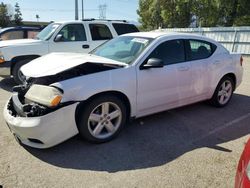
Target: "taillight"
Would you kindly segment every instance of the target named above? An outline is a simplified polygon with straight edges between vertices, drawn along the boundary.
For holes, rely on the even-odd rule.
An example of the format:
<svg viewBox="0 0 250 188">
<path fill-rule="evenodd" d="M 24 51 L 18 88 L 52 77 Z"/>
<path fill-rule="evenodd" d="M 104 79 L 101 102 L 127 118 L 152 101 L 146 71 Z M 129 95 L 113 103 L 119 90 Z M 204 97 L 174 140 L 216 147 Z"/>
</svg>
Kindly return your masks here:
<svg viewBox="0 0 250 188">
<path fill-rule="evenodd" d="M 240 62 L 241 67 L 243 64 L 243 57 L 241 55 Z"/>
</svg>

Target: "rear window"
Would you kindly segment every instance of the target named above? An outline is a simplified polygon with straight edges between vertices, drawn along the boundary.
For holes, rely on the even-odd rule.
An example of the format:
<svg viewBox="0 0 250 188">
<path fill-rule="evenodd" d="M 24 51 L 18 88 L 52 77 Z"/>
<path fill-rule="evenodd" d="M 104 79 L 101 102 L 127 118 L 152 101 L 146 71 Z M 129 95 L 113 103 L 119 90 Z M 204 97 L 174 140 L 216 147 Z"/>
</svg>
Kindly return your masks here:
<svg viewBox="0 0 250 188">
<path fill-rule="evenodd" d="M 139 32 L 139 31 L 135 25 L 131 24 L 118 23 L 114 23 L 112 24 L 116 31 L 118 35 L 120 35 L 128 33 Z"/>
<path fill-rule="evenodd" d="M 187 56 L 188 60 L 193 60 L 204 59 L 210 57 L 214 52 L 216 48 L 217 47 L 213 44 L 206 41 L 198 40 L 188 40 L 187 47 L 187 52 L 188 50 Z"/>
<path fill-rule="evenodd" d="M 90 32 L 91 32 L 92 40 L 108 40 L 113 38 L 111 33 L 107 25 L 101 24 L 89 24 Z"/>
</svg>

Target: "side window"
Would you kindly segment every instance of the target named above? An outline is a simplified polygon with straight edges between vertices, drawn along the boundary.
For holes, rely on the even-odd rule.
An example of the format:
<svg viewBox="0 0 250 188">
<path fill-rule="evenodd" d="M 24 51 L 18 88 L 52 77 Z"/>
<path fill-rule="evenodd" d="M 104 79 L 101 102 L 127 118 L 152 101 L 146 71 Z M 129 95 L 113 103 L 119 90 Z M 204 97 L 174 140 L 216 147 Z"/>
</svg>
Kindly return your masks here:
<svg viewBox="0 0 250 188">
<path fill-rule="evenodd" d="M 31 31 L 27 31 L 27 38 L 32 38 L 32 39 L 36 37 L 36 36 L 39 32 L 40 31 L 35 31 L 29 30 Z"/>
<path fill-rule="evenodd" d="M 205 41 L 195 40 L 188 40 L 187 45 L 187 59 L 190 60 L 195 60 L 209 58 L 207 57 L 211 56 L 214 51 L 216 47 L 216 46 L 211 44 L 211 43 Z"/>
<path fill-rule="evenodd" d="M 18 39 L 22 39 L 24 36 L 24 32 L 22 31 L 9 31 L 11 32 L 7 32 L 1 35 L 1 39 L 4 40 L 9 40 Z"/>
<path fill-rule="evenodd" d="M 183 62 L 185 61 L 185 56 L 183 40 L 169 40 L 171 41 L 167 41 L 161 44 L 150 54 L 148 59 L 151 58 L 156 58 L 161 59 L 163 60 L 165 65 L 173 64 Z"/>
<path fill-rule="evenodd" d="M 108 27 L 106 26 L 108 25 L 100 24 L 89 24 L 90 32 L 91 32 L 92 40 L 108 40 L 113 38 L 111 33 Z"/>
<path fill-rule="evenodd" d="M 62 35 L 62 37 L 61 41 L 86 41 L 86 34 L 84 28 L 85 27 L 81 24 L 69 24 L 65 26 L 59 31 L 61 32 L 57 33 Z"/>
<path fill-rule="evenodd" d="M 121 35 L 126 33 L 139 32 L 139 30 L 132 24 L 118 23 L 114 23 L 112 24 L 116 31 L 118 35 Z"/>
</svg>

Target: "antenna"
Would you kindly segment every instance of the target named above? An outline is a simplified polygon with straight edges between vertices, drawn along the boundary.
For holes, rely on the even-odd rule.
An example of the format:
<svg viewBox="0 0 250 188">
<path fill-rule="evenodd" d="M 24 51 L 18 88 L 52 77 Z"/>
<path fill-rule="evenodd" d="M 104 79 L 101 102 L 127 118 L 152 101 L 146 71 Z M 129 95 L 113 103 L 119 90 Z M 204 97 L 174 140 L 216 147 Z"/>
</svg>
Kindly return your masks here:
<svg viewBox="0 0 250 188">
<path fill-rule="evenodd" d="M 98 6 L 99 10 L 99 19 L 106 19 L 106 13 L 107 5 L 105 4 L 101 4 Z"/>
</svg>

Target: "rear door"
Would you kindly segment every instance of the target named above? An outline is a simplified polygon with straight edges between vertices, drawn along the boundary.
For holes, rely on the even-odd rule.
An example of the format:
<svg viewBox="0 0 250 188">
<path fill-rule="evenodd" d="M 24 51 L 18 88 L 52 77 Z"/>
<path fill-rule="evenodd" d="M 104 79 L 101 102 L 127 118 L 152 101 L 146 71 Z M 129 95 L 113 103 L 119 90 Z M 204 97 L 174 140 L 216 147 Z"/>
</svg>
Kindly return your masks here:
<svg viewBox="0 0 250 188">
<path fill-rule="evenodd" d="M 193 88 L 193 97 L 202 99 L 205 98 L 209 90 L 211 77 L 213 73 L 211 65 L 213 65 L 214 61 L 212 57 L 211 57 L 216 47 L 212 44 L 206 41 L 193 39 L 190 39 L 186 40 L 186 53 L 187 61 L 189 61 L 192 69 L 192 74 L 191 76 Z"/>
<path fill-rule="evenodd" d="M 112 39 L 113 37 L 112 33 L 108 25 L 103 23 L 89 23 L 88 27 L 89 27 L 90 40 L 91 40 L 89 44 L 90 49 L 92 50 L 94 49 L 108 40 Z"/>
</svg>

